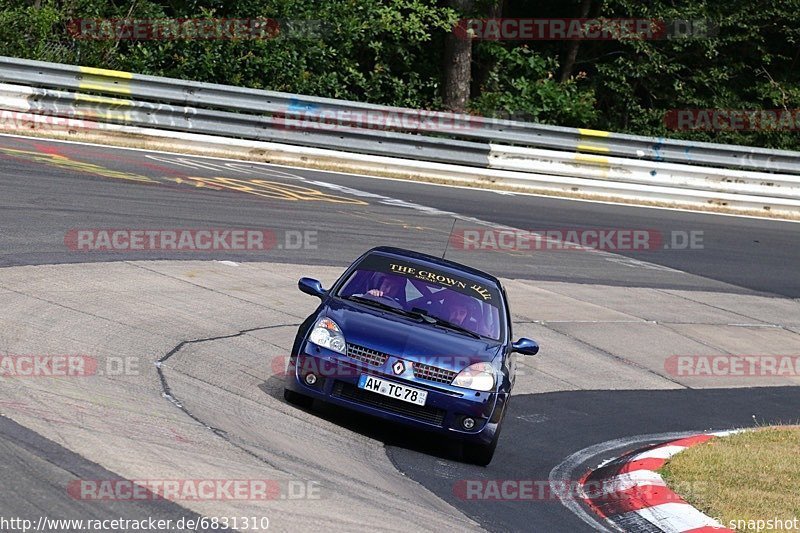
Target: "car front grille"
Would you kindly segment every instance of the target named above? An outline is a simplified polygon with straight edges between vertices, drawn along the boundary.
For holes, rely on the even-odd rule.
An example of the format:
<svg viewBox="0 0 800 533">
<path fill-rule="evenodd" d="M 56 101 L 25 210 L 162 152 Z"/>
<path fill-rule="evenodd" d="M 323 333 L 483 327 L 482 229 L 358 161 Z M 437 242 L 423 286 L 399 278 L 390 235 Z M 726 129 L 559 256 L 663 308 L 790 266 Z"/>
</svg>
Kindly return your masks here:
<svg viewBox="0 0 800 533">
<path fill-rule="evenodd" d="M 435 382 L 450 384 L 456 376 L 457 372 L 421 363 L 413 363 L 413 370 L 415 378 L 419 379 L 423 379 Z"/>
<path fill-rule="evenodd" d="M 336 381 L 332 392 L 332 396 L 341 398 L 401 415 L 438 426 L 442 426 L 446 411 L 435 407 L 420 406 L 360 389 L 351 384 L 340 381 Z"/>
<path fill-rule="evenodd" d="M 389 355 L 372 349 L 357 345 L 348 343 L 347 346 L 347 355 L 352 358 L 364 363 L 376 366 L 380 366 L 384 365 Z"/>
</svg>

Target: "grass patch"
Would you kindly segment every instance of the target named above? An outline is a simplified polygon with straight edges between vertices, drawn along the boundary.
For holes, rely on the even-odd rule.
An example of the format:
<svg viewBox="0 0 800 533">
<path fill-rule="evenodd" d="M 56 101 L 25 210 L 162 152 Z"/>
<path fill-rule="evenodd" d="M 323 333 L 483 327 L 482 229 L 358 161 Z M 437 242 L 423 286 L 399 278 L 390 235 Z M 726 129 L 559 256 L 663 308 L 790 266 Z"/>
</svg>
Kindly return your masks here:
<svg viewBox="0 0 800 533">
<path fill-rule="evenodd" d="M 738 531 L 800 531 L 800 427 L 766 427 L 708 441 L 692 447 L 670 459 L 659 472 L 671 488 L 688 502 L 708 515 L 717 519 L 725 526 Z M 775 519 L 788 521 L 788 527 L 774 527 L 781 524 L 761 522 Z M 746 521 L 737 525 L 736 520 Z"/>
</svg>

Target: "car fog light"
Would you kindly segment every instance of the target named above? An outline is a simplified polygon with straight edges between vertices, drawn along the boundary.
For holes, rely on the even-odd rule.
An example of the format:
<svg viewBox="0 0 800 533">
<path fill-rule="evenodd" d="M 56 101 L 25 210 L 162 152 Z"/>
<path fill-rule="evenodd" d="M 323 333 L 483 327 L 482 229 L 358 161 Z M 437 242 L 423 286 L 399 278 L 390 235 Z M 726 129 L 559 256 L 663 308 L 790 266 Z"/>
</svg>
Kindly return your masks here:
<svg viewBox="0 0 800 533">
<path fill-rule="evenodd" d="M 475 425 L 475 421 L 474 419 L 469 417 L 465 417 L 462 421 L 462 426 L 466 429 L 468 430 L 472 429 Z"/>
<path fill-rule="evenodd" d="M 313 385 L 316 383 L 317 379 L 316 375 L 312 373 L 310 373 L 305 376 L 305 380 L 308 385 Z"/>
</svg>

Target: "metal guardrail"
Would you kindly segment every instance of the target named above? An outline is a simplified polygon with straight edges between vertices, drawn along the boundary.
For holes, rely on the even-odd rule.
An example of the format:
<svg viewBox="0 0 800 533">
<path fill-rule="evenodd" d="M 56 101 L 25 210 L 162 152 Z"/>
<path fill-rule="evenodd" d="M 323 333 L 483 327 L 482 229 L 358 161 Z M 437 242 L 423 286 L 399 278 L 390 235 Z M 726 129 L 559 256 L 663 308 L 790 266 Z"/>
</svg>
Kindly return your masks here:
<svg viewBox="0 0 800 533">
<path fill-rule="evenodd" d="M 489 144 L 413 135 L 409 134 L 353 128 L 345 128 L 329 131 L 306 128 L 300 120 L 189 107 L 180 107 L 169 104 L 160 104 L 115 98 L 94 98 L 58 90 L 32 88 L 28 99 L 30 112 L 51 116 L 81 118 L 110 123 L 172 130 L 298 145 L 333 150 L 346 150 L 365 154 L 402 156 L 424 161 L 460 164 L 488 168 Z"/>
<path fill-rule="evenodd" d="M 582 156 L 569 153 L 511 146 L 493 145 L 490 154 L 490 168 L 523 171 L 532 168 L 549 175 L 568 176 L 650 186 L 675 187 L 706 191 L 725 192 L 779 198 L 791 198 L 800 199 L 800 176 L 728 169 L 712 169 L 705 167 L 610 157 Z"/>
<path fill-rule="evenodd" d="M 800 174 L 800 152 L 637 136 L 592 130 L 561 127 L 448 113 L 436 113 L 433 118 L 426 119 L 426 112 L 354 102 L 150 76 L 14 58 L 0 57 L 0 81 L 40 87 L 125 96 L 167 104 L 284 117 L 299 117 L 305 123 L 315 118 L 336 115 L 338 124 L 360 129 L 364 122 L 354 116 L 364 117 L 370 113 L 381 115 L 416 116 L 419 120 L 411 124 L 398 124 L 395 131 L 428 136 L 434 135 L 483 143 L 492 143 L 612 156 L 660 162 L 668 162 L 705 166 Z M 451 125 L 446 133 L 435 127 L 434 121 L 446 122 Z M 377 137 L 382 131 L 372 129 L 372 136 Z"/>
<path fill-rule="evenodd" d="M 273 147 L 319 149 L 319 156 L 347 159 L 371 157 L 386 168 L 405 168 L 481 181 L 498 181 L 517 186 L 544 188 L 548 190 L 728 206 L 800 212 L 800 152 L 793 152 L 648 138 L 593 131 L 398 108 L 217 85 L 83 67 L 0 57 L 0 85 L 0 108 L 28 112 L 38 115 L 87 120 L 110 125 L 172 131 L 191 136 L 202 135 L 230 142 L 236 139 L 271 143 Z M 374 117 L 396 117 L 390 129 L 368 127 Z M 336 117 L 333 125 L 325 122 L 331 115 Z M 449 124 L 446 132 L 437 126 Z"/>
</svg>

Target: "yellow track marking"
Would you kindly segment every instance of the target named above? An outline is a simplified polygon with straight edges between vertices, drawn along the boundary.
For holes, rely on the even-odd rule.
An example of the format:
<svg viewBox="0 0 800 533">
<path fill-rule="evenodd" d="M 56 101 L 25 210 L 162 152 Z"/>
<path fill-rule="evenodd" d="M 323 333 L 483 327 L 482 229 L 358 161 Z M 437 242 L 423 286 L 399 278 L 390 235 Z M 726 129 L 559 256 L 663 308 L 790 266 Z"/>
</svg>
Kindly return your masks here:
<svg viewBox="0 0 800 533">
<path fill-rule="evenodd" d="M 109 169 L 95 164 L 73 160 L 61 155 L 6 148 L 0 148 L 0 152 L 8 153 L 10 155 L 64 169 L 80 172 L 99 175 L 105 177 L 116 179 L 121 179 L 143 183 L 159 183 L 148 177 L 131 173 Z"/>
<path fill-rule="evenodd" d="M 267 198 L 292 201 L 317 201 L 357 205 L 368 205 L 368 203 L 359 199 L 345 197 L 329 194 L 319 190 L 301 186 L 256 179 L 249 180 L 223 177 L 188 177 L 187 180 L 192 180 L 198 187 L 203 186 L 218 187 L 247 193 Z"/>
</svg>

